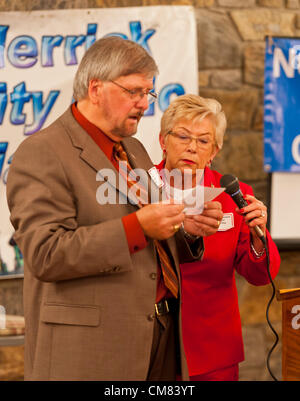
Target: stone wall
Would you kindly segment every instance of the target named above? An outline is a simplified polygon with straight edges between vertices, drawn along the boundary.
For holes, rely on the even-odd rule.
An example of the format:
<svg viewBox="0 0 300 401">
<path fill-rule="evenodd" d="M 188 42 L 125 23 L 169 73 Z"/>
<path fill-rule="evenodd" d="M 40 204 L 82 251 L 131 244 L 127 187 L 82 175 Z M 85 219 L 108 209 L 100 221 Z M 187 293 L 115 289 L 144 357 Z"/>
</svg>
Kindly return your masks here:
<svg viewBox="0 0 300 401">
<path fill-rule="evenodd" d="M 288 36 L 300 37 L 300 0 L 180 0 L 176 1 L 150 0 L 12 0 L 0 0 L 0 11 L 26 11 L 44 9 L 87 8 L 160 5 L 194 5 L 197 20 L 198 44 L 199 91 L 202 96 L 217 98 L 223 105 L 227 115 L 229 124 L 225 139 L 224 148 L 215 161 L 214 167 L 222 173 L 231 173 L 253 186 L 256 196 L 267 203 L 267 175 L 263 170 L 263 93 L 264 39 L 265 35 Z M 271 380 L 266 368 L 266 355 L 274 341 L 274 336 L 266 323 L 265 310 L 271 294 L 271 287 L 255 287 L 248 284 L 242 278 L 237 276 L 237 280 L 245 346 L 246 361 L 241 364 L 240 380 Z M 281 251 L 282 264 L 280 273 L 276 280 L 276 288 L 291 288 L 300 287 L 300 251 Z M 274 299 L 270 312 L 270 318 L 276 330 L 281 334 L 281 305 Z M 277 377 L 281 379 L 281 349 L 279 344 L 271 358 L 271 366 Z M 4 284 L 0 283 L 0 293 Z"/>
</svg>

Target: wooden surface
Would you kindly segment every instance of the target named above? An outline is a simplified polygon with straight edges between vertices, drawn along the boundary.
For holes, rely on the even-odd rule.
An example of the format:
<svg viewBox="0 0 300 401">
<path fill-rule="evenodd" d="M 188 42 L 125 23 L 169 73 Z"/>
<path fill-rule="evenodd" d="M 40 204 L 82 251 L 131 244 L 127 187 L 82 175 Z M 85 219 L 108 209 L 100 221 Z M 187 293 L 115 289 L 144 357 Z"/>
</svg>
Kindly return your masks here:
<svg viewBox="0 0 300 401">
<path fill-rule="evenodd" d="M 277 297 L 278 299 L 282 300 L 282 377 L 284 381 L 300 381 L 300 289 L 293 289 L 291 290 L 281 290 Z"/>
<path fill-rule="evenodd" d="M 0 382 L 5 381 L 20 381 L 24 380 L 24 345 L 19 345 L 23 342 L 24 326 L 24 320 L 19 316 L 23 316 L 23 301 L 22 297 L 23 289 L 23 278 L 10 276 L 6 278 L 1 277 L 0 282 L 0 305 L 4 306 L 6 311 L 5 320 L 5 328 L 3 331 L 3 315 L 0 321 L 1 325 L 0 340 Z"/>
<path fill-rule="evenodd" d="M 24 346 L 17 346 L 15 347 L 0 347 L 0 381 L 24 381 Z"/>
<path fill-rule="evenodd" d="M 0 316 L 0 339 L 1 340 L 2 337 L 19 336 L 23 336 L 25 332 L 25 321 L 23 316 L 11 315 L 2 315 L 4 316 Z M 0 345 L 1 345 L 1 341 L 0 341 Z"/>
<path fill-rule="evenodd" d="M 300 288 L 295 288 L 291 289 L 282 289 L 278 290 L 276 295 L 278 300 L 282 301 L 283 300 L 290 299 L 294 299 L 298 297 L 300 297 Z"/>
</svg>

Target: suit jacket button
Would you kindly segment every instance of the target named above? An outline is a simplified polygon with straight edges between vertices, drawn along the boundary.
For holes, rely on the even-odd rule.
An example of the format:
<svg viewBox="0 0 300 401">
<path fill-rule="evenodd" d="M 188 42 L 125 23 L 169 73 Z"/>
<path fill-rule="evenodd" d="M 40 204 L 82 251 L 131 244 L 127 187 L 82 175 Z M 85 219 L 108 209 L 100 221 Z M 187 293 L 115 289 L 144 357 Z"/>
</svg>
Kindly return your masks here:
<svg viewBox="0 0 300 401">
<path fill-rule="evenodd" d="M 153 321 L 155 317 L 155 314 L 149 314 L 148 316 L 148 320 L 151 321 Z"/>
<path fill-rule="evenodd" d="M 157 273 L 151 273 L 150 276 L 151 279 L 154 280 L 157 278 Z"/>
</svg>

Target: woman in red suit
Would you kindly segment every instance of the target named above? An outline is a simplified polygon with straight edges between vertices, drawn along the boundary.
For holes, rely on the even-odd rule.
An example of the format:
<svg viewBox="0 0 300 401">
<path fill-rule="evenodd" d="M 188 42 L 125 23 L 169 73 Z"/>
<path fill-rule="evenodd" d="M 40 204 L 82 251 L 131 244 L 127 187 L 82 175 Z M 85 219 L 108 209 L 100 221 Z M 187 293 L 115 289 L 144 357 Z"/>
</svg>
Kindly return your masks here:
<svg viewBox="0 0 300 401">
<path fill-rule="evenodd" d="M 187 238 L 193 241 L 199 235 L 213 234 L 204 237 L 205 250 L 203 260 L 181 265 L 182 293 L 182 327 L 184 344 L 191 380 L 218 380 L 231 381 L 238 380 L 238 365 L 244 358 L 241 324 L 238 303 L 238 298 L 235 280 L 236 271 L 250 283 L 257 286 L 269 284 L 266 254 L 264 246 L 253 228 L 257 224 L 265 235 L 270 256 L 270 272 L 273 279 L 278 272 L 280 263 L 278 251 L 266 228 L 267 218 L 267 207 L 254 197 L 252 189 L 249 185 L 240 182 L 240 188 L 249 205 L 239 210 L 229 195 L 224 192 L 213 201 L 207 203 L 202 214 L 186 217 L 183 228 L 186 232 Z M 221 174 L 210 169 L 211 162 L 223 145 L 223 138 L 226 127 L 226 119 L 219 103 L 213 99 L 205 99 L 195 95 L 184 95 L 175 99 L 164 113 L 161 124 L 160 143 L 164 153 L 164 159 L 157 168 L 171 170 L 178 169 L 182 172 L 189 169 L 195 186 L 196 171 L 204 168 L 204 187 L 220 187 Z M 222 213 L 220 218 L 220 208 Z"/>
</svg>

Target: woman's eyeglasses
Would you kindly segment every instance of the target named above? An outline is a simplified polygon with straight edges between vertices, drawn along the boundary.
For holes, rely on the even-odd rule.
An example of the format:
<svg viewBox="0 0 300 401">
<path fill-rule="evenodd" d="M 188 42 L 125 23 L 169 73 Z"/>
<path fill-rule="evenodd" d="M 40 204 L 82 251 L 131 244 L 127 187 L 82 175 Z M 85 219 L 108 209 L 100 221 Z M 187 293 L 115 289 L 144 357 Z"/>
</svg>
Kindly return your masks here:
<svg viewBox="0 0 300 401">
<path fill-rule="evenodd" d="M 200 137 L 189 135 L 183 132 L 178 132 L 170 131 L 166 134 L 172 136 L 180 143 L 184 145 L 189 145 L 194 139 L 196 142 L 197 146 L 202 148 L 206 147 L 212 143 L 212 142 L 209 138 L 200 136 Z"/>
</svg>

